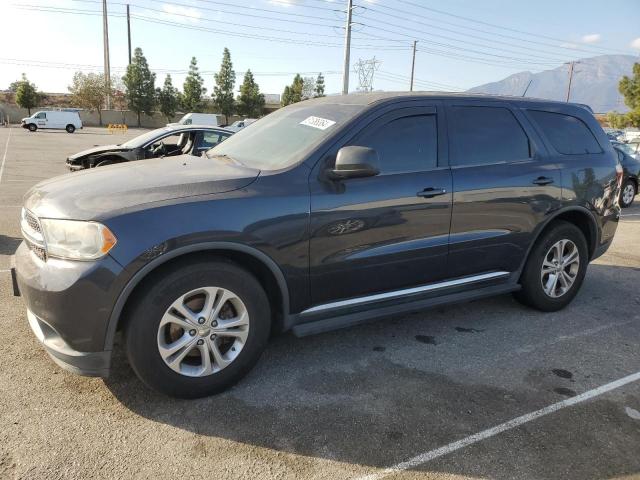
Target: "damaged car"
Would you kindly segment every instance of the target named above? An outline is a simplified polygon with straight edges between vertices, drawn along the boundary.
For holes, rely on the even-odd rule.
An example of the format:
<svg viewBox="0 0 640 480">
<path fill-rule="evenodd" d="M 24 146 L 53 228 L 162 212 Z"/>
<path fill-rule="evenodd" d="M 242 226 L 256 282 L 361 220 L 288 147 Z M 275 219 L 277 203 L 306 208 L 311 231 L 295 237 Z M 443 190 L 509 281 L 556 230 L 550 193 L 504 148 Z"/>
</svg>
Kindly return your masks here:
<svg viewBox="0 0 640 480">
<path fill-rule="evenodd" d="M 176 125 L 165 127 L 150 131 L 121 144 L 94 147 L 69 156 L 66 161 L 68 168 L 73 171 L 144 159 L 168 157 L 186 154 L 200 156 L 206 151 L 214 147 L 235 133 L 227 129 L 193 125 Z"/>
</svg>

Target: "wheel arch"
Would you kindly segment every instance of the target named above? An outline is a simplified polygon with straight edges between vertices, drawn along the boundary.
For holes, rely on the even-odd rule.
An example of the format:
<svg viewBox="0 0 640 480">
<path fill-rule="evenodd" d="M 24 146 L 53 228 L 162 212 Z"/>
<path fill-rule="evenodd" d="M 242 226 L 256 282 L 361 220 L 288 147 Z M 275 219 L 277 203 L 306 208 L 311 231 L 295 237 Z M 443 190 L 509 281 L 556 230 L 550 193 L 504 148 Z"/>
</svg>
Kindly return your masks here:
<svg viewBox="0 0 640 480">
<path fill-rule="evenodd" d="M 274 260 L 263 252 L 249 246 L 227 242 L 208 242 L 181 247 L 166 253 L 154 259 L 145 265 L 133 275 L 119 295 L 109 318 L 104 346 L 104 350 L 112 350 L 116 332 L 126 319 L 126 311 L 136 298 L 136 294 L 142 291 L 146 283 L 153 280 L 154 275 L 162 274 L 162 271 L 190 261 L 197 261 L 221 259 L 230 260 L 254 274 L 265 290 L 271 305 L 275 330 L 283 330 L 289 315 L 289 291 L 284 275 Z"/>
<path fill-rule="evenodd" d="M 581 230 L 586 239 L 589 251 L 589 259 L 592 259 L 597 247 L 598 231 L 599 231 L 597 223 L 593 215 L 587 208 L 579 206 L 573 206 L 558 211 L 548 217 L 535 233 L 532 241 L 529 246 L 526 254 L 518 272 L 518 277 L 520 276 L 534 246 L 537 242 L 542 234 L 557 220 L 563 220 L 573 224 Z"/>
</svg>

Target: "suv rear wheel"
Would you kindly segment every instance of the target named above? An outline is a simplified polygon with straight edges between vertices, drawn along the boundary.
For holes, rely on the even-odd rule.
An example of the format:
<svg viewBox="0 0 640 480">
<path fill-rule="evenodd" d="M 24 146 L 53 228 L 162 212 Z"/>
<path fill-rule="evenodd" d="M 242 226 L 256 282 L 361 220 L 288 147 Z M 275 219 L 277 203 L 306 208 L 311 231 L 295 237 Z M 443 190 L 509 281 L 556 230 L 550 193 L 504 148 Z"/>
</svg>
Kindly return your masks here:
<svg viewBox="0 0 640 480">
<path fill-rule="evenodd" d="M 563 221 L 556 221 L 547 231 L 543 233 L 534 246 L 530 254 L 521 277 L 522 289 L 514 295 L 520 302 L 537 309 L 544 311 L 556 311 L 561 309 L 571 302 L 577 293 L 584 279 L 589 258 L 586 240 L 581 230 L 573 224 Z"/>
<path fill-rule="evenodd" d="M 221 392 L 242 378 L 258 360 L 267 343 L 271 323 L 269 302 L 263 288 L 253 276 L 235 264 L 223 261 L 186 265 L 160 277 L 146 289 L 130 314 L 125 333 L 127 355 L 136 374 L 149 386 L 168 395 L 185 398 L 196 398 Z"/>
</svg>

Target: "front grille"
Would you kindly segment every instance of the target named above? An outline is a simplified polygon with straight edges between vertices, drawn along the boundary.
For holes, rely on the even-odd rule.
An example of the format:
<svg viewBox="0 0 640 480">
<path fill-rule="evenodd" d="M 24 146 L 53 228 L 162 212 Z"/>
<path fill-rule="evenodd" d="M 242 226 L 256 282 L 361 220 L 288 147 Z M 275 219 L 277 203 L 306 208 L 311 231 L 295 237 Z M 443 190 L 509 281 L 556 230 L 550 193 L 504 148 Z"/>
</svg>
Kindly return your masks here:
<svg viewBox="0 0 640 480">
<path fill-rule="evenodd" d="M 21 229 L 22 229 L 23 236 L 28 247 L 35 255 L 43 261 L 46 261 L 47 257 L 47 253 L 41 226 L 38 218 L 29 211 L 23 208 L 22 213 Z"/>
<path fill-rule="evenodd" d="M 35 231 L 42 234 L 40 225 L 37 219 L 29 211 L 25 211 L 25 220 L 29 226 L 30 227 Z"/>
<path fill-rule="evenodd" d="M 40 260 L 45 261 L 47 260 L 46 252 L 45 248 L 42 247 L 34 244 L 27 240 L 26 243 L 29 248 Z"/>
</svg>

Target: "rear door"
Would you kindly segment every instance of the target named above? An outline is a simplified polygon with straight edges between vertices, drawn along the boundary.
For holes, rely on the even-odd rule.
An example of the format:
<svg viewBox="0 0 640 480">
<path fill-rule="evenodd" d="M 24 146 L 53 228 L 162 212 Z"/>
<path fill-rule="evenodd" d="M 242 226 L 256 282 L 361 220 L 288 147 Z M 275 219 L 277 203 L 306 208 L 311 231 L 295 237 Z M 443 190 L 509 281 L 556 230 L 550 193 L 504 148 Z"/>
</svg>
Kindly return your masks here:
<svg viewBox="0 0 640 480">
<path fill-rule="evenodd" d="M 449 272 L 455 277 L 491 271 L 513 272 L 518 269 L 526 254 L 536 226 L 551 211 L 559 207 L 561 196 L 561 180 L 559 167 L 550 160 L 542 141 L 521 111 L 506 102 L 454 101 L 447 102 L 447 115 L 449 127 L 450 159 L 454 191 L 449 253 Z"/>
<path fill-rule="evenodd" d="M 312 173 L 310 179 L 311 211 L 310 269 L 312 302 L 316 305 L 347 298 L 392 291 L 433 282 L 447 277 L 446 265 L 451 205 L 451 174 L 446 162 L 446 138 L 441 103 L 431 102 L 408 108 L 397 108 L 370 121 L 355 137 L 337 146 L 327 157 L 334 159 L 338 148 L 347 145 L 367 146 L 376 150 L 380 160 L 380 175 L 332 182 L 322 178 L 322 171 Z M 324 169 L 330 164 L 321 162 Z"/>
</svg>

